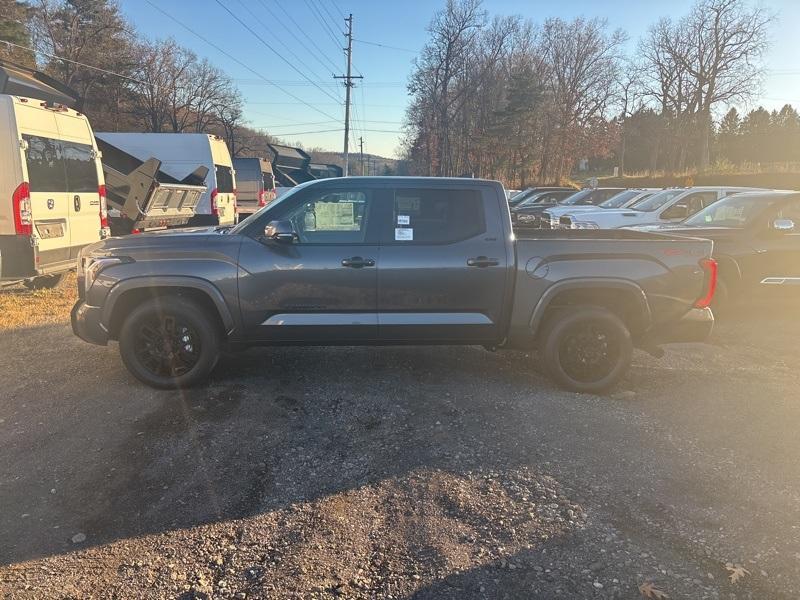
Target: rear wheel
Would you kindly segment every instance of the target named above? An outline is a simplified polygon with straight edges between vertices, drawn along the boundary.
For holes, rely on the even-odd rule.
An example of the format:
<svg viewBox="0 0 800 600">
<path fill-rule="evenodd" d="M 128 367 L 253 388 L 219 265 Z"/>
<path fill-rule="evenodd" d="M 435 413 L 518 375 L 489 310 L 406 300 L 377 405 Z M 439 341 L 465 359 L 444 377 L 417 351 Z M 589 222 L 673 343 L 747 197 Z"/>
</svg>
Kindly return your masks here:
<svg viewBox="0 0 800 600">
<path fill-rule="evenodd" d="M 545 325 L 540 346 L 542 358 L 549 375 L 561 386 L 572 391 L 590 393 L 600 393 L 615 385 L 626 373 L 630 365 L 633 347 L 630 332 L 624 322 L 609 310 L 601 307 L 581 306 L 558 310 L 551 314 Z"/>
<path fill-rule="evenodd" d="M 153 299 L 135 308 L 123 323 L 119 338 L 120 354 L 125 365 L 132 374 L 143 382 L 153 387 L 167 389 L 190 387 L 207 377 L 220 357 L 221 335 L 216 323 L 204 308 L 189 300 L 175 296 L 167 296 Z"/>
<path fill-rule="evenodd" d="M 51 289 L 56 287 L 64 280 L 64 273 L 58 273 L 60 274 L 47 275 L 36 277 L 30 280 L 23 282 L 23 285 L 29 289 L 33 290 L 46 289 Z"/>
</svg>

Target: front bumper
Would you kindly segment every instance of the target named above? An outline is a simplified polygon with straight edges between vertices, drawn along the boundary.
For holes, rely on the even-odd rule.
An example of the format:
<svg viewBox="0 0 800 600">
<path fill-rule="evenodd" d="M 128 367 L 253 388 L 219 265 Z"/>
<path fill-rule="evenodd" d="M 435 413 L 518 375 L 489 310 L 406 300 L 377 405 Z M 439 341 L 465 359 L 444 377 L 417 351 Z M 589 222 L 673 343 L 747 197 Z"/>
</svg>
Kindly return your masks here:
<svg viewBox="0 0 800 600">
<path fill-rule="evenodd" d="M 108 332 L 102 322 L 102 308 L 88 305 L 83 300 L 79 300 L 73 307 L 71 311 L 71 324 L 73 332 L 76 336 L 89 343 L 100 345 L 107 345 L 109 337 Z"/>
<path fill-rule="evenodd" d="M 714 322 L 714 317 L 710 308 L 693 308 L 679 320 L 652 331 L 647 337 L 647 341 L 653 344 L 706 342 L 713 330 Z"/>
</svg>

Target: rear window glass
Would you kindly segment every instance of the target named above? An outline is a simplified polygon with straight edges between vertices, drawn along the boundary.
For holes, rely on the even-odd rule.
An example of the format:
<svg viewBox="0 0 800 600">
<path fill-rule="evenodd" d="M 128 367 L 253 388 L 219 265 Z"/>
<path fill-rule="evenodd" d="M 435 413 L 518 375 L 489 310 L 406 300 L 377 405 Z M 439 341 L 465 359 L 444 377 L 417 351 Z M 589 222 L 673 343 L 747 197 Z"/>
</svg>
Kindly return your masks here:
<svg viewBox="0 0 800 600">
<path fill-rule="evenodd" d="M 93 149 L 91 145 L 62 141 L 63 155 L 67 178 L 67 188 L 69 192 L 98 192 L 98 180 L 96 163 L 93 157 Z"/>
<path fill-rule="evenodd" d="M 417 244 L 436 243 L 449 243 L 467 239 L 483 233 L 486 227 L 480 191 L 472 190 L 406 189 L 395 189 L 390 242 Z"/>
<path fill-rule="evenodd" d="M 217 189 L 219 193 L 232 193 L 234 190 L 233 175 L 231 167 L 216 165 L 215 164 L 217 184 Z"/>
<path fill-rule="evenodd" d="M 274 177 L 272 173 L 263 173 L 263 185 L 265 190 L 274 190 L 275 187 L 274 182 Z"/>
<path fill-rule="evenodd" d="M 66 175 L 62 151 L 62 146 L 60 141 L 38 136 L 23 134 L 23 140 L 27 143 L 26 160 L 30 188 L 30 192 L 63 192 L 67 191 Z"/>
</svg>

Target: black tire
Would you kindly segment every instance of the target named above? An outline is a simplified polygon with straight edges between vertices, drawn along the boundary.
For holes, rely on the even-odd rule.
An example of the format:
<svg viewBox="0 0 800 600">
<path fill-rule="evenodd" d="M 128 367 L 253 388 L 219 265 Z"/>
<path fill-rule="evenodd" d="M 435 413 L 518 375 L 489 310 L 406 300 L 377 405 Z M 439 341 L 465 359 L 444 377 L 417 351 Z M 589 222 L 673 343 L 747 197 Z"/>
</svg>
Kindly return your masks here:
<svg viewBox="0 0 800 600">
<path fill-rule="evenodd" d="M 23 285 L 29 289 L 33 290 L 48 289 L 52 289 L 58 286 L 64 280 L 64 273 L 57 274 L 40 276 L 30 280 L 24 281 Z"/>
<path fill-rule="evenodd" d="M 589 306 L 575 306 L 554 311 L 547 315 L 540 343 L 541 358 L 548 373 L 561 387 L 571 391 L 586 393 L 601 393 L 616 385 L 629 369 L 633 348 L 630 331 L 622 320 L 608 309 Z"/>
<path fill-rule="evenodd" d="M 123 362 L 132 375 L 149 386 L 162 389 L 179 389 L 191 387 L 207 377 L 219 361 L 222 336 L 216 321 L 205 309 L 189 299 L 173 296 L 165 296 L 150 300 L 135 308 L 123 323 L 119 337 L 119 348 Z"/>
</svg>

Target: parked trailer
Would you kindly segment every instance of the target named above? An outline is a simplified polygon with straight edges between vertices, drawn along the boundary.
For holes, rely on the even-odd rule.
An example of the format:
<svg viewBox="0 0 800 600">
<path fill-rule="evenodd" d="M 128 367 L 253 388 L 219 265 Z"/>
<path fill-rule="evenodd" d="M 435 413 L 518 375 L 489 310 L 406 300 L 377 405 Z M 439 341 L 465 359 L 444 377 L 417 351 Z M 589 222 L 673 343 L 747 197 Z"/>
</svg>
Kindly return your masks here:
<svg viewBox="0 0 800 600">
<path fill-rule="evenodd" d="M 177 180 L 160 170 L 161 161 L 153 157 L 142 161 L 110 143 L 98 138 L 97 144 L 100 151 L 106 185 L 110 228 L 113 235 L 124 235 L 156 228 L 175 227 L 187 224 L 195 214 L 195 208 L 207 189 L 204 183 L 209 169 L 205 166 L 199 166 L 182 180 Z"/>
</svg>

